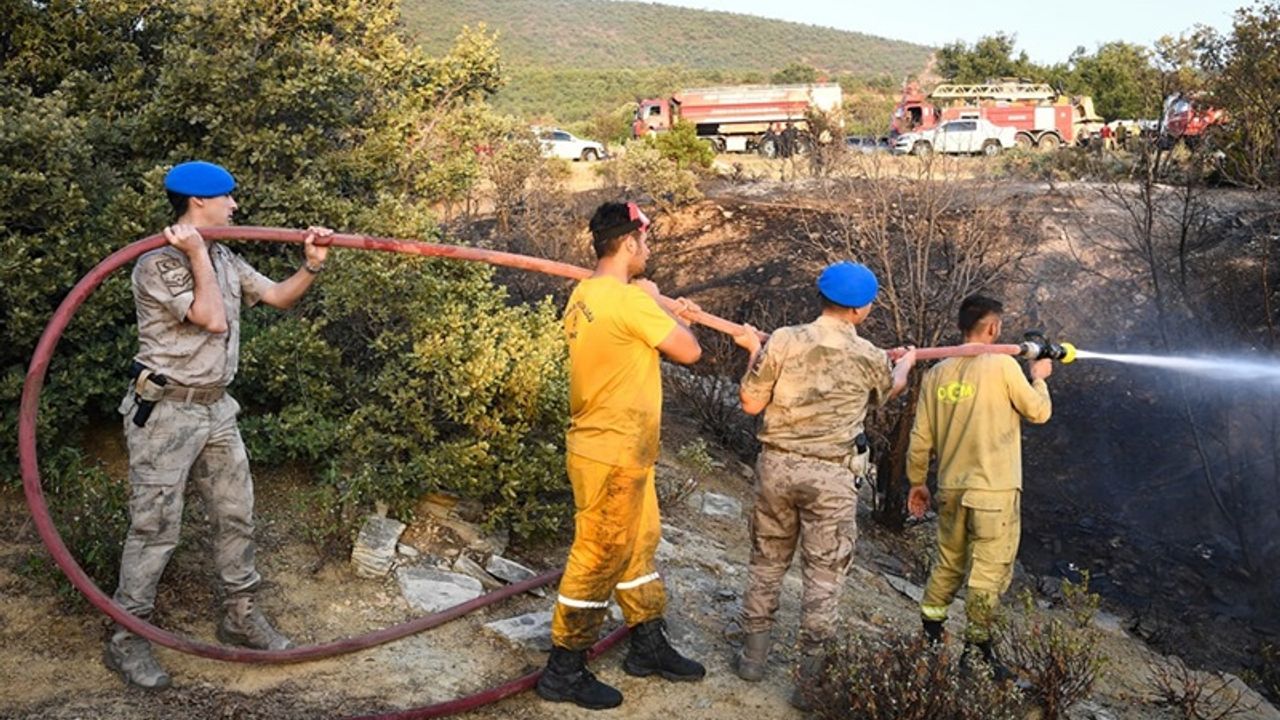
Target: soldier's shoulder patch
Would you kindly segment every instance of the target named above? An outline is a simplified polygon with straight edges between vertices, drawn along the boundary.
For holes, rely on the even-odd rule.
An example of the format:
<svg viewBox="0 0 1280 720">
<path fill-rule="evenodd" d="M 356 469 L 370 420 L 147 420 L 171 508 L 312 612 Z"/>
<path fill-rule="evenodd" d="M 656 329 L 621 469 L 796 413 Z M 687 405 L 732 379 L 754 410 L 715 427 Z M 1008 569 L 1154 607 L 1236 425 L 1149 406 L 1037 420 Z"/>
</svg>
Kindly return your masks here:
<svg viewBox="0 0 1280 720">
<path fill-rule="evenodd" d="M 194 286 L 193 278 L 189 269 L 181 259 L 169 256 L 162 256 L 155 261 L 156 271 L 167 288 L 175 295 L 193 290 Z"/>
</svg>

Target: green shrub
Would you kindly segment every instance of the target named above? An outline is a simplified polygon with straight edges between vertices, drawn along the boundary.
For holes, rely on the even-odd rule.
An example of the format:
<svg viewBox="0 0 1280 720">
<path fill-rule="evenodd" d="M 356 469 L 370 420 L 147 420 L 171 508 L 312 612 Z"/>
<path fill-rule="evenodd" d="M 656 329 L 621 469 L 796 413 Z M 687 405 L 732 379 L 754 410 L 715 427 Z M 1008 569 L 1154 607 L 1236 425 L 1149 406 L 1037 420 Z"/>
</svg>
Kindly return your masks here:
<svg viewBox="0 0 1280 720">
<path fill-rule="evenodd" d="M 679 121 L 669 131 L 646 136 L 646 140 L 654 143 L 662 158 L 675 163 L 676 167 L 682 170 L 690 170 L 696 168 L 710 168 L 715 159 L 715 151 L 707 141 L 697 136 L 696 126 L 691 123 Z"/>
<path fill-rule="evenodd" d="M 52 471 L 45 473 L 45 490 L 51 516 L 67 548 L 97 585 L 109 594 L 117 584 L 119 562 L 129 524 L 128 509 L 129 493 L 127 483 L 112 481 L 100 467 L 89 463 L 76 451 L 66 448 L 48 464 Z M 79 603 L 82 598 L 62 573 L 54 569 L 52 559 L 41 553 L 28 560 L 28 569 L 33 580 L 50 583 L 63 598 Z"/>
<path fill-rule="evenodd" d="M 1045 720 L 1058 720 L 1074 704 L 1088 697 L 1107 661 L 1100 645 L 1100 632 L 1092 625 L 1099 603 L 1099 596 L 1088 592 L 1088 575 L 1080 585 L 1063 580 L 1062 589 L 1067 617 L 1040 609 L 1030 591 L 1024 591 L 1020 597 L 1024 612 L 1022 616 L 1004 624 L 998 633 L 1000 643 L 1005 649 L 1004 658 L 1020 677 L 1030 683 L 1037 703 L 1043 711 Z"/>
<path fill-rule="evenodd" d="M 939 646 L 930 646 L 924 635 L 892 633 L 882 638 L 870 636 L 861 630 L 850 633 L 850 640 L 828 646 L 823 682 L 809 693 L 815 704 L 815 715 L 824 720 L 1020 720 L 1023 716 L 1018 692 L 1012 686 L 995 684 L 985 672 L 961 672 L 958 661 Z"/>
<path fill-rule="evenodd" d="M 673 161 L 664 158 L 652 140 L 646 138 L 627 143 L 620 157 L 600 165 L 598 169 L 608 183 L 624 194 L 631 196 L 646 196 L 665 209 L 681 206 L 698 200 L 703 196 L 697 186 L 697 179 L 691 170 L 681 168 Z"/>
<path fill-rule="evenodd" d="M 498 130 L 482 99 L 501 83 L 494 36 L 464 29 L 447 53 L 429 58 L 402 35 L 397 1 L 262 4 L 253 0 L 172 4 L 117 0 L 99 3 L 21 3 L 6 11 L 0 68 L 0 478 L 16 484 L 16 404 L 38 334 L 75 281 L 111 251 L 157 230 L 169 217 L 161 181 L 170 164 L 198 156 L 221 162 L 240 179 L 238 223 L 295 227 L 324 223 L 340 231 L 432 239 L 439 234 L 430 208 L 465 196 L 482 173 L 477 151 Z M 242 429 L 256 465 L 302 462 L 314 468 L 326 516 L 338 527 L 357 504 L 383 498 L 403 509 L 420 489 L 445 488 L 494 503 L 490 520 L 534 535 L 556 526 L 566 514 L 545 504 L 547 488 L 560 485 L 565 405 L 561 339 L 552 307 L 512 308 L 486 268 L 335 252 L 328 271 L 297 308 L 285 313 L 256 307 L 245 312 L 242 367 L 232 391 L 243 403 Z M 85 423 L 112 422 L 138 342 L 127 270 L 111 276 L 83 306 L 64 334 L 49 370 L 40 415 L 41 468 L 72 550 L 109 587 L 124 527 L 97 515 L 117 509 L 94 495 L 119 490 L 74 454 Z M 295 271 L 301 259 L 297 246 L 235 244 L 256 267 L 278 280 Z"/>
<path fill-rule="evenodd" d="M 678 459 L 697 475 L 703 477 L 710 474 L 718 462 L 709 454 L 707 442 L 700 437 L 683 445 L 677 452 Z"/>
<path fill-rule="evenodd" d="M 567 381 L 564 346 L 556 309 L 547 302 L 535 307 L 507 305 L 505 295 L 492 286 L 489 267 L 394 256 L 344 254 L 331 265 L 333 274 L 316 288 L 316 297 L 305 316 L 288 318 L 245 339 L 245 393 L 268 412 L 246 419 L 243 430 L 256 461 L 304 460 L 321 467 L 322 483 L 332 485 L 344 505 L 386 502 L 397 516 L 408 517 L 416 500 L 425 492 L 446 491 L 485 502 L 491 509 L 489 523 L 508 525 L 520 535 L 539 535 L 558 529 L 566 514 L 548 504 L 550 496 L 563 489 L 563 435 L 567 422 Z"/>
</svg>

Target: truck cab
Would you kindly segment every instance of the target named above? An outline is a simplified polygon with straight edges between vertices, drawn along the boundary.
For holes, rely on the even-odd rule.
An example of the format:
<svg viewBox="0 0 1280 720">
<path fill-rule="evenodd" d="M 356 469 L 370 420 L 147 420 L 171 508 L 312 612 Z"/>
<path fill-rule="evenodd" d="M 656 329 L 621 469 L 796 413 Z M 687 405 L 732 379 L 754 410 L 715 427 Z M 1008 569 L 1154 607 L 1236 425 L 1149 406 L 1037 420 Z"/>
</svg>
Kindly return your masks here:
<svg viewBox="0 0 1280 720">
<path fill-rule="evenodd" d="M 664 98 L 641 100 L 637 108 L 633 122 L 633 137 L 642 137 L 651 132 L 663 132 L 670 129 L 673 124 L 671 109 L 669 104 Z"/>
</svg>

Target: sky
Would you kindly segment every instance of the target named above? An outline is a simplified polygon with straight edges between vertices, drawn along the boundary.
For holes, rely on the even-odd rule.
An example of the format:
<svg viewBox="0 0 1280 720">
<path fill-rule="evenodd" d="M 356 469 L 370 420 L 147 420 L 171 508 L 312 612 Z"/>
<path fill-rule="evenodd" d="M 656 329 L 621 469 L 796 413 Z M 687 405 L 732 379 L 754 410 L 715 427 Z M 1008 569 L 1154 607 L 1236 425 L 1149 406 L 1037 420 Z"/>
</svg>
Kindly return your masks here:
<svg viewBox="0 0 1280 720">
<path fill-rule="evenodd" d="M 1235 9 L 1253 4 L 1246 0 L 1082 0 L 1036 4 L 1006 0 L 913 0 L 901 3 L 846 0 L 660 0 L 664 4 L 740 13 L 827 26 L 939 47 L 960 39 L 970 44 L 985 35 L 1001 31 L 1017 35 L 1017 49 L 1024 50 L 1033 61 L 1045 64 L 1065 61 L 1078 45 L 1092 51 L 1100 44 L 1118 39 L 1149 46 L 1162 35 L 1176 35 L 1200 23 L 1228 32 Z"/>
</svg>

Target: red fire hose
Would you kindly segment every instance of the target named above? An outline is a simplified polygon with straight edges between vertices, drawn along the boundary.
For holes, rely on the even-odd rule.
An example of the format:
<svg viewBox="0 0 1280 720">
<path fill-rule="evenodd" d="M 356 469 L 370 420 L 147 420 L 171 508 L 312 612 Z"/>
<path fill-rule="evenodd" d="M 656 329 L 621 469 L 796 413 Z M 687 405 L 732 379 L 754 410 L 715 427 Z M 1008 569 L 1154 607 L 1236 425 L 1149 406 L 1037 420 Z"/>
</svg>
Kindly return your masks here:
<svg viewBox="0 0 1280 720">
<path fill-rule="evenodd" d="M 36 432 L 39 398 L 56 344 L 76 311 L 109 274 L 149 251 L 168 244 L 159 233 L 133 243 L 111 254 L 83 277 L 62 301 L 39 339 L 26 376 L 19 411 L 19 457 L 25 496 L 37 530 L 50 555 L 75 587 L 95 606 L 126 629 L 165 647 L 202 657 L 235 662 L 268 663 L 291 663 L 334 656 L 384 644 L 439 625 L 510 596 L 554 582 L 562 574 L 555 570 L 485 595 L 453 608 L 368 634 L 322 644 L 275 651 L 244 649 L 209 644 L 166 631 L 124 611 L 94 584 L 67 549 L 51 519 L 43 493 L 38 467 Z M 475 261 L 578 279 L 588 277 L 592 271 L 567 264 L 491 250 L 358 235 L 334 234 L 325 243 L 341 247 Z M 398 719 L 435 717 L 471 709 L 530 688 L 540 673 L 533 673 L 510 683 L 465 698 L 385 716 Z M 233 239 L 303 243 L 305 231 L 257 227 L 225 227 L 200 230 L 207 239 Z M 731 334 L 741 331 L 741 326 L 701 311 L 693 319 L 700 324 Z M 604 652 L 626 634 L 625 626 L 596 644 L 593 653 Z M 675 301 L 660 298 L 670 308 Z"/>
<path fill-rule="evenodd" d="M 206 658 L 236 662 L 263 663 L 291 663 L 330 657 L 384 644 L 434 627 L 513 595 L 554 582 L 562 573 L 556 570 L 495 591 L 453 608 L 357 637 L 281 651 L 254 650 L 214 645 L 171 633 L 124 611 L 94 584 L 67 549 L 53 523 L 43 493 L 38 467 L 36 428 L 39 398 L 56 344 L 76 311 L 109 274 L 149 251 L 168 244 L 165 238 L 158 234 L 132 243 L 111 254 L 83 277 L 62 301 L 39 339 L 26 376 L 19 411 L 19 458 L 26 500 L 39 535 L 56 563 L 89 602 L 128 630 L 165 647 Z M 588 278 L 592 271 L 573 265 L 491 250 L 360 235 L 336 234 L 326 239 L 326 244 L 341 247 L 475 261 L 576 279 Z M 438 717 L 466 711 L 509 697 L 532 687 L 541 673 L 537 672 L 470 696 L 438 704 L 375 717 L 391 720 Z M 306 231 L 258 227 L 224 227 L 200 230 L 203 236 L 212 240 L 234 239 L 294 243 L 303 243 Z M 1021 345 L 919 349 L 918 358 L 925 359 L 996 352 L 1018 355 Z M 703 311 L 693 315 L 694 322 L 731 335 L 741 333 L 742 326 Z M 627 634 L 624 626 L 601 640 L 592 650 L 593 655 L 606 651 Z M 675 301 L 664 297 L 659 300 L 673 310 Z"/>
</svg>

